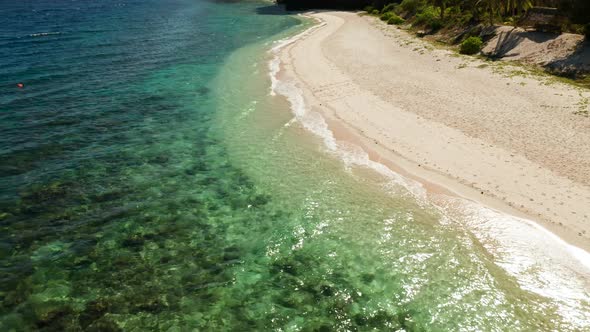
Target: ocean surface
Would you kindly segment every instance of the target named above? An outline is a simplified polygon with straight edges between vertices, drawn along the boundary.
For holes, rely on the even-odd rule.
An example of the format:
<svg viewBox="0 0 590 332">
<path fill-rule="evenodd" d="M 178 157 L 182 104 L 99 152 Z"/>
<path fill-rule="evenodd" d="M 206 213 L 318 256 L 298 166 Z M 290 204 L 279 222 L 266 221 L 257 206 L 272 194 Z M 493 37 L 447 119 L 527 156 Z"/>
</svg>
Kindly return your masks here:
<svg viewBox="0 0 590 332">
<path fill-rule="evenodd" d="M 588 280 L 574 270 L 582 264 L 570 255 L 571 248 L 532 224 L 465 202 L 448 199 L 446 204 L 428 202 L 421 187 L 368 160 L 362 151 L 337 144 L 320 116 L 307 111 L 295 85 L 279 81 L 276 51 L 315 24 L 305 18 L 285 12 L 265 1 L 217 2 L 198 0 L 0 0 L 0 331 L 585 331 L 590 331 Z"/>
</svg>

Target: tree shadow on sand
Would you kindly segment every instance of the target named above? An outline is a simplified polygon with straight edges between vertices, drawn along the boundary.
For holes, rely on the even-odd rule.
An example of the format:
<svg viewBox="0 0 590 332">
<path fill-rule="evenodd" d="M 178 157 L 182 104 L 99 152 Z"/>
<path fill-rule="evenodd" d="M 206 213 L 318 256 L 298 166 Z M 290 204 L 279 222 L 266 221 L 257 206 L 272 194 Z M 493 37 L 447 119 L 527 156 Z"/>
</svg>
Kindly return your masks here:
<svg viewBox="0 0 590 332">
<path fill-rule="evenodd" d="M 556 39 L 560 34 L 552 33 L 533 31 L 526 31 L 518 28 L 514 28 L 508 31 L 501 31 L 498 36 L 498 41 L 494 49 L 487 53 L 486 56 L 495 59 L 514 57 L 521 54 L 514 50 L 527 39 L 538 44 L 547 42 Z"/>
<path fill-rule="evenodd" d="M 590 41 L 586 39 L 578 43 L 574 51 L 567 56 L 550 62 L 544 66 L 546 69 L 551 72 L 574 79 L 582 78 L 584 75 L 588 75 L 590 72 Z"/>
</svg>

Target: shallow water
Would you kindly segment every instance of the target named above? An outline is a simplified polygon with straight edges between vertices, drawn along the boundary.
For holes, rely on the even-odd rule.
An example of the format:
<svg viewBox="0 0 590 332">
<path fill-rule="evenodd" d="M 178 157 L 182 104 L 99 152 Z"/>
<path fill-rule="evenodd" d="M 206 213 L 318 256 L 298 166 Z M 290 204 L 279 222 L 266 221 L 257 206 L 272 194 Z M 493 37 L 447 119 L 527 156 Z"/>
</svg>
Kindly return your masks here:
<svg viewBox="0 0 590 332">
<path fill-rule="evenodd" d="M 580 330 L 586 322 L 572 322 L 559 313 L 559 303 L 524 288 L 503 268 L 477 236 L 387 177 L 366 167 L 348 166 L 292 113 L 290 103 L 280 96 L 269 96 L 268 62 L 273 41 L 290 36 L 312 24 L 257 2 L 219 3 L 186 0 L 75 2 L 47 1 L 0 3 L 0 93 L 1 159 L 0 204 L 0 330 L 215 330 L 327 331 L 331 330 L 482 331 Z M 13 84 L 23 81 L 26 89 L 18 90 Z"/>
</svg>

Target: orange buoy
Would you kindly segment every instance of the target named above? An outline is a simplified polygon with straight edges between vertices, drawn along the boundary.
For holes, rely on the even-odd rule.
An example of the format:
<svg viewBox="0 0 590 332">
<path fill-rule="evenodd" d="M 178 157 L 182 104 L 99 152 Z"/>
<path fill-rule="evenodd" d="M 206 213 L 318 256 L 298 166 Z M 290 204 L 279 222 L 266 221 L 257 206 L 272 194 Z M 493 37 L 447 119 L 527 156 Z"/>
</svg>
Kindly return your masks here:
<svg viewBox="0 0 590 332">
<path fill-rule="evenodd" d="M 22 83 L 17 83 L 17 85 L 16 83 L 17 87 L 21 89 L 24 88 L 24 84 Z"/>
</svg>

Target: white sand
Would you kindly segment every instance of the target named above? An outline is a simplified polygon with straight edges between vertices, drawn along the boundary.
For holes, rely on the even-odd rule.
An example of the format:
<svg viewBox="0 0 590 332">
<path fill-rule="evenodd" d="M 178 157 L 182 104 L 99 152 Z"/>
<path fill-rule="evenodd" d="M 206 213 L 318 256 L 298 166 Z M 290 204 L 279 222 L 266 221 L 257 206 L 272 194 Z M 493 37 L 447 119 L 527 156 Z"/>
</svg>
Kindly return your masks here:
<svg viewBox="0 0 590 332">
<path fill-rule="evenodd" d="M 372 160 L 385 164 L 398 173 L 420 181 L 433 192 L 450 192 L 504 212 L 534 220 L 572 244 L 590 251 L 590 118 L 573 113 L 587 106 L 583 100 L 590 97 L 590 92 L 561 84 L 546 85 L 543 80 L 520 73 L 515 76 L 512 68 L 500 64 L 487 66 L 485 62 L 471 57 L 458 56 L 449 51 L 437 49 L 392 26 L 387 26 L 371 17 L 361 17 L 355 13 L 323 12 L 312 15 L 325 23 L 305 36 L 281 49 L 280 56 L 282 65 L 278 74 L 280 78 L 294 83 L 303 93 L 306 106 L 325 117 L 337 140 L 351 142 L 364 148 Z"/>
</svg>

